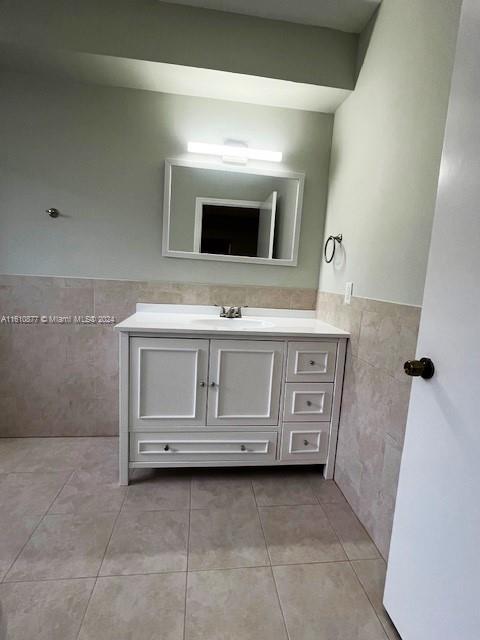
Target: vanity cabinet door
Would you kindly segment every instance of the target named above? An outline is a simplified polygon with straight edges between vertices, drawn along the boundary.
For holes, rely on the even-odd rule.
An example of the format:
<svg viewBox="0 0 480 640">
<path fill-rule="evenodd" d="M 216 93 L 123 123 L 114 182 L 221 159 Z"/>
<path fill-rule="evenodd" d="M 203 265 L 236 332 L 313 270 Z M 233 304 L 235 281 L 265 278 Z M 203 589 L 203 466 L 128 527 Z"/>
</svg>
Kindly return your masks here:
<svg viewBox="0 0 480 640">
<path fill-rule="evenodd" d="M 249 425 L 262 426 L 279 424 L 279 408 L 284 350 L 284 343 L 271 341 L 241 340 L 212 340 L 210 350 L 210 364 L 207 424 L 212 426 L 221 425 L 230 425 L 234 426 Z"/>
<path fill-rule="evenodd" d="M 130 339 L 130 427 L 144 430 L 161 426 L 205 426 L 209 341 L 192 339 L 148 338 L 135 337 Z"/>
</svg>

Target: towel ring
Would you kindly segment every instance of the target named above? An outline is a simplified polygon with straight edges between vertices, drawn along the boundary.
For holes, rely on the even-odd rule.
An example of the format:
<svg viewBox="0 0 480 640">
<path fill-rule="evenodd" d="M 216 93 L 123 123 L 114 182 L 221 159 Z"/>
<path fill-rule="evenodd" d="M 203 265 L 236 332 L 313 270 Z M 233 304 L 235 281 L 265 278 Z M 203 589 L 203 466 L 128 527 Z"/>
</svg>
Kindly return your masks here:
<svg viewBox="0 0 480 640">
<path fill-rule="evenodd" d="M 324 257 L 326 263 L 331 263 L 335 255 L 337 241 L 341 245 L 343 238 L 342 234 L 335 235 L 337 236 L 330 235 L 325 243 L 324 250 Z M 330 256 L 328 256 L 328 248 L 331 241 L 333 244 Z"/>
</svg>

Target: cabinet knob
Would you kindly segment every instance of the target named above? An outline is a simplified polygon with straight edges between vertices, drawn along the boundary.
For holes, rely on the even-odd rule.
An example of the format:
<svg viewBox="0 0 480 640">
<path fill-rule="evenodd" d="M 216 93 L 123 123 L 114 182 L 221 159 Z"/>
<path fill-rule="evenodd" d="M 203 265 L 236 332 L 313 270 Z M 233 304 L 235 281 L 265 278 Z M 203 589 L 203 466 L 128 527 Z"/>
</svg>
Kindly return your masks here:
<svg viewBox="0 0 480 640">
<path fill-rule="evenodd" d="M 307 400 L 306 403 L 306 405 L 310 407 L 311 405 L 312 407 L 312 402 L 309 400 Z"/>
<path fill-rule="evenodd" d="M 164 447 L 164 451 L 169 451 L 170 449 L 170 447 L 167 443 Z"/>
<path fill-rule="evenodd" d="M 205 387 L 206 385 L 205 381 L 201 381 L 199 384 L 200 387 Z"/>
<path fill-rule="evenodd" d="M 245 445 L 243 443 L 240 448 L 242 452 L 243 451 L 246 451 L 247 449 Z"/>
<path fill-rule="evenodd" d="M 216 382 L 212 381 L 210 384 L 210 388 L 211 387 L 213 388 L 217 386 Z"/>
<path fill-rule="evenodd" d="M 315 365 L 315 361 L 314 360 L 310 360 L 309 363 L 311 366 Z"/>
<path fill-rule="evenodd" d="M 304 439 L 304 446 L 308 446 L 309 445 L 309 441 L 306 439 Z"/>
</svg>

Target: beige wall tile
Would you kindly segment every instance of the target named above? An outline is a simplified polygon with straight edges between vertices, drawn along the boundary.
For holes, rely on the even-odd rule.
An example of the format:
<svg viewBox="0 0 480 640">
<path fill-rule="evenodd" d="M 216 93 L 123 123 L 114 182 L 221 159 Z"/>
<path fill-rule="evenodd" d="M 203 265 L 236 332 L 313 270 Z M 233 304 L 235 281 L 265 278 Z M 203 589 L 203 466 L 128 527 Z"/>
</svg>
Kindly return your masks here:
<svg viewBox="0 0 480 640">
<path fill-rule="evenodd" d="M 338 327 L 350 331 L 352 335 L 348 349 L 335 474 L 335 479 L 353 509 L 374 540 L 384 557 L 388 554 L 401 452 L 404 438 L 411 384 L 403 371 L 404 361 L 415 356 L 420 314 L 420 308 L 354 297 L 351 305 L 345 305 L 341 295 L 319 291 L 317 299 L 317 317 Z"/>
<path fill-rule="evenodd" d="M 114 435 L 118 433 L 118 335 L 112 326 L 72 324 L 60 325 L 47 324 L 33 325 L 0 325 L 0 437 L 19 436 L 59 436 Z M 36 314 L 41 315 L 111 315 L 118 322 L 135 312 L 136 302 L 190 304 L 231 304 L 280 308 L 314 308 L 314 289 L 295 289 L 278 287 L 234 286 L 215 284 L 200 284 L 22 276 L 0 276 L 0 315 Z"/>
</svg>

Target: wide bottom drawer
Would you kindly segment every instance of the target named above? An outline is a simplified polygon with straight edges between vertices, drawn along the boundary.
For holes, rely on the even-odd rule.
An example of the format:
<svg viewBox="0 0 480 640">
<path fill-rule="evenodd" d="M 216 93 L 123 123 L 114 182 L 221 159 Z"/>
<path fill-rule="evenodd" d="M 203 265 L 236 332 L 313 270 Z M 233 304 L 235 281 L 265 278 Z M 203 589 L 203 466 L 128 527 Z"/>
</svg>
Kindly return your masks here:
<svg viewBox="0 0 480 640">
<path fill-rule="evenodd" d="M 130 432 L 130 462 L 167 462 L 173 460 L 193 461 L 210 460 L 214 461 L 229 460 L 275 460 L 277 443 L 277 432 L 253 432 L 249 431 L 244 433 L 218 432 L 198 433 L 158 432 Z"/>
</svg>

